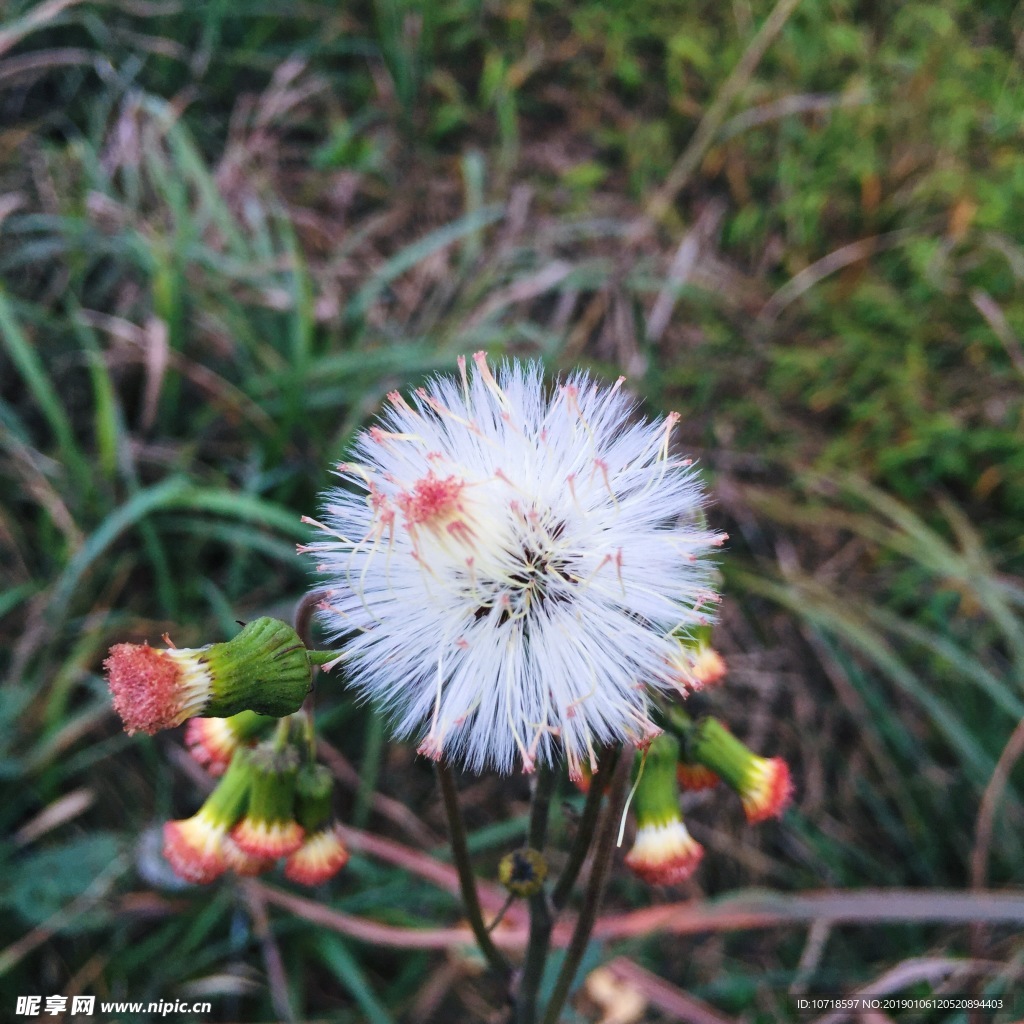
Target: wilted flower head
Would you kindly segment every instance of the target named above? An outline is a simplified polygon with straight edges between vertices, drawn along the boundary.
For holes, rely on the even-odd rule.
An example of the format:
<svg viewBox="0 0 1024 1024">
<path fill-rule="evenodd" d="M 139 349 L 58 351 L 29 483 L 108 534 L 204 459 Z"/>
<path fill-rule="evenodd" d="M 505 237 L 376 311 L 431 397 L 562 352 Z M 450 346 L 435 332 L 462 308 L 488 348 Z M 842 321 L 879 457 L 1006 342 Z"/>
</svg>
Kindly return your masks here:
<svg viewBox="0 0 1024 1024">
<path fill-rule="evenodd" d="M 620 386 L 602 387 L 581 372 L 549 389 L 538 364 L 505 363 L 495 376 L 480 352 L 471 374 L 460 359 L 461 379 L 441 378 L 416 391 L 411 403 L 395 392 L 377 425 L 358 436 L 352 460 L 338 467 L 346 486 L 326 495 L 320 541 L 311 545 L 331 592 L 324 604 L 326 619 L 343 645 L 351 683 L 392 713 L 397 734 L 421 739 L 420 752 L 437 759 L 443 754 L 472 768 L 511 771 L 518 759 L 526 771 L 565 752 L 571 774 L 578 775 L 582 761 L 596 768 L 595 749 L 604 743 L 647 740 L 658 731 L 650 717 L 648 689 L 678 689 L 670 663 L 679 641 L 704 620 L 700 605 L 714 603 L 707 552 L 726 538 L 697 524 L 704 496 L 694 469 L 670 451 L 677 413 L 655 422 L 632 417 L 633 405 Z"/>
</svg>

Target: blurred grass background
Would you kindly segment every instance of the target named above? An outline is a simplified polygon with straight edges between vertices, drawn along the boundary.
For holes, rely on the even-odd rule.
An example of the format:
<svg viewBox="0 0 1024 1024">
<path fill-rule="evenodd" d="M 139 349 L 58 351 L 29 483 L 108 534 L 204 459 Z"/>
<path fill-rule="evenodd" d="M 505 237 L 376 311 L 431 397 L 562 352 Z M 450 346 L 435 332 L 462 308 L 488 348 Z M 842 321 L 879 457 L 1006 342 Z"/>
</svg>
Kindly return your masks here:
<svg viewBox="0 0 1024 1024">
<path fill-rule="evenodd" d="M 665 0 L 265 2 L 7 0 L 0 32 L 0 661 L 6 677 L 1 705 L 0 990 L 137 999 L 211 998 L 216 1020 L 281 1020 L 267 953 L 277 948 L 299 1020 L 501 1020 L 501 996 L 474 975 L 472 958 L 362 946 L 275 910 L 266 931 L 231 881 L 200 892 L 176 888 L 161 867 L 147 831 L 164 818 L 192 814 L 199 797 L 170 736 L 125 738 L 111 712 L 99 665 L 111 642 L 172 634 L 179 646 L 223 639 L 256 613 L 288 616 L 308 577 L 294 550 L 334 461 L 386 394 L 479 348 L 627 377 L 652 411 L 679 408 L 686 450 L 701 459 L 716 501 L 711 520 L 731 532 L 719 639 L 732 673 L 714 704 L 755 747 L 791 760 L 799 794 L 784 822 L 750 830 L 722 794 L 694 800 L 688 819 L 710 855 L 684 894 L 699 898 L 747 888 L 969 887 L 980 799 L 1024 707 L 1024 11 L 1016 2 L 951 0 L 670 3 Z M 1020 975 L 1024 945 L 1014 931 L 912 924 L 830 929 L 822 925 L 685 938 L 639 937 L 614 947 L 730 1016 L 750 1022 L 793 1019 L 792 986 L 846 991 L 914 957 L 984 957 L 997 991 Z M 373 718 L 325 684 L 321 728 L 350 766 L 345 818 L 443 856 L 443 825 L 426 766 L 385 743 Z M 456 901 L 400 870 L 361 855 L 319 897 L 332 907 L 410 926 L 454 921 Z M 521 838 L 527 781 L 464 780 L 482 872 Z M 983 885 L 1021 884 L 1024 772 L 1011 772 L 994 820 Z M 665 899 L 619 873 L 610 899 L 619 908 Z M 405 836 L 390 796 L 410 805 Z"/>
</svg>

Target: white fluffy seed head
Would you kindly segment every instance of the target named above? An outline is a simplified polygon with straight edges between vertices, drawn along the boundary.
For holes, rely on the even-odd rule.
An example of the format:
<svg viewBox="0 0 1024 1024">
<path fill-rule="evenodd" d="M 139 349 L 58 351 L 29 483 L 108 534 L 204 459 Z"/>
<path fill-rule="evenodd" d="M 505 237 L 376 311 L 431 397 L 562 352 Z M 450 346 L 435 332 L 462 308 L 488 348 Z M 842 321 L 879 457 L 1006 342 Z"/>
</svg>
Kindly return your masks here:
<svg viewBox="0 0 1024 1024">
<path fill-rule="evenodd" d="M 649 715 L 649 690 L 678 687 L 671 665 L 680 637 L 706 620 L 715 601 L 709 552 L 726 538 L 698 524 L 704 496 L 695 471 L 669 451 L 676 414 L 655 422 L 637 419 L 620 386 L 602 387 L 580 372 L 549 388 L 538 364 L 504 363 L 495 377 L 481 352 L 471 372 L 460 359 L 461 379 L 438 378 L 407 401 L 395 392 L 377 424 L 357 437 L 353 460 L 337 467 L 345 485 L 325 495 L 320 539 L 310 546 L 329 592 L 321 611 L 343 648 L 348 677 L 357 690 L 391 715 L 397 736 L 418 738 L 422 754 L 449 759 L 477 771 L 490 767 L 505 772 L 566 756 L 574 777 L 604 743 L 643 741 L 658 732 Z"/>
</svg>

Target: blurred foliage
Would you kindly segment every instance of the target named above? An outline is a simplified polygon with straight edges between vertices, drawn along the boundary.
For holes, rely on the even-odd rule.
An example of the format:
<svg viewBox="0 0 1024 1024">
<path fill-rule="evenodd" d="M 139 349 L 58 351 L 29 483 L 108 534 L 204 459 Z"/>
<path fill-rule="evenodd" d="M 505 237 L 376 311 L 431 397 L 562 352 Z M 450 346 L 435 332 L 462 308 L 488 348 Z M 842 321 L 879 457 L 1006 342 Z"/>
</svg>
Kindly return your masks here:
<svg viewBox="0 0 1024 1024">
<path fill-rule="evenodd" d="M 1024 704 L 1024 388 L 1024 82 L 1021 5 L 1007 2 L 803 0 L 747 82 L 661 224 L 635 227 L 773 6 L 763 3 L 382 1 L 347 4 L 9 3 L 0 31 L 0 665 L 8 673 L 0 708 L 0 831 L 15 838 L 2 853 L 0 964 L 5 992 L 94 992 L 101 998 L 212 998 L 217 1019 L 273 1019 L 258 928 L 231 882 L 202 893 L 178 889 L 156 857 L 150 825 L 196 807 L 192 783 L 169 769 L 177 739 L 126 739 L 111 716 L 99 663 L 114 639 L 221 640 L 250 614 L 287 611 L 308 580 L 294 547 L 332 464 L 384 394 L 479 348 L 626 373 L 652 406 L 683 408 L 685 443 L 707 466 L 720 504 L 710 514 L 732 534 L 721 642 L 733 669 L 731 690 L 715 697 L 750 741 L 793 760 L 801 792 L 783 826 L 740 831 L 740 816 L 696 798 L 693 829 L 711 853 L 691 894 L 743 887 L 966 886 L 979 798 Z M 439 959 L 356 945 L 281 913 L 272 919 L 299 1017 L 383 1021 L 416 1015 Z M 626 949 L 669 979 L 747 1020 L 775 1020 L 792 1012 L 784 989 L 801 973 L 802 933 L 635 940 Z M 399 797 L 440 837 L 428 771 L 382 740 L 367 713 L 333 692 L 323 700 L 323 729 L 363 775 L 344 812 L 385 832 L 371 789 Z M 908 925 L 834 934 L 812 976 L 823 989 L 848 988 L 909 955 L 967 953 L 967 931 Z M 455 901 L 398 870 L 359 855 L 321 897 L 334 908 L 416 926 L 454 919 Z M 483 874 L 520 838 L 525 781 L 473 783 L 469 805 Z M 1015 773 L 996 826 L 989 877 L 994 884 L 1020 884 L 1021 774 Z M 482 1018 L 502 997 L 474 979 L 472 960 L 455 960 L 433 1019 Z M 994 931 L 983 952 L 1013 968 L 1024 955 L 1020 940 Z M 637 906 L 663 897 L 618 876 L 613 901 Z M 681 276 L 678 249 L 696 240 L 697 260 Z"/>
</svg>

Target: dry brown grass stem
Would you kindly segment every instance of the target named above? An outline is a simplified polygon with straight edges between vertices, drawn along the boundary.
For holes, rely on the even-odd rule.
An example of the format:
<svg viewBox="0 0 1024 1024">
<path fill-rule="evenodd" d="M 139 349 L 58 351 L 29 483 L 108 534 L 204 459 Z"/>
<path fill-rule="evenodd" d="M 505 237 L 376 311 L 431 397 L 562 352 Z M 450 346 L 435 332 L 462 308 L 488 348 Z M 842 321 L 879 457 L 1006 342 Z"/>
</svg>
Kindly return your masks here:
<svg viewBox="0 0 1024 1024">
<path fill-rule="evenodd" d="M 970 864 L 970 883 L 973 890 L 982 890 L 985 884 L 995 821 L 995 815 L 1009 779 L 1010 773 L 1024 752 L 1024 718 L 1014 729 L 1000 756 L 981 800 L 975 827 L 975 835 Z M 978 923 L 971 933 L 971 950 L 974 956 L 980 956 L 984 941 L 984 929 Z"/>
<path fill-rule="evenodd" d="M 784 309 L 811 288 L 827 277 L 848 266 L 867 259 L 876 253 L 897 247 L 913 237 L 914 232 L 908 229 L 899 229 L 887 233 L 856 240 L 829 253 L 799 272 L 773 294 L 762 308 L 757 318 L 758 326 L 763 329 L 775 321 Z"/>
<path fill-rule="evenodd" d="M 68 8 L 80 4 L 84 0 L 47 0 L 0 32 L 0 57 L 29 34 L 53 21 Z"/>
<path fill-rule="evenodd" d="M 279 948 L 275 940 L 267 911 L 267 902 L 263 888 L 249 879 L 242 883 L 241 887 L 251 918 L 254 932 L 260 943 L 271 999 L 275 1012 L 280 1020 L 294 1024 L 296 1017 L 289 998 L 287 979 Z"/>
<path fill-rule="evenodd" d="M 989 891 L 975 893 L 945 890 L 873 890 L 846 892 L 830 890 L 795 896 L 785 894 L 742 896 L 714 902 L 677 902 L 642 910 L 598 917 L 592 937 L 608 941 L 658 933 L 679 934 L 719 933 L 800 925 L 825 918 L 837 924 L 857 924 L 866 926 L 901 925 L 912 922 L 959 925 L 977 922 L 1024 925 L 1024 893 Z M 445 949 L 472 944 L 472 933 L 468 927 L 424 928 L 399 927 L 336 911 L 315 901 L 281 891 L 263 883 L 253 883 L 260 887 L 267 902 L 289 910 L 301 918 L 362 941 L 394 948 Z M 491 934 L 496 945 L 507 950 L 523 950 L 528 938 L 528 928 L 523 914 L 503 920 Z M 553 929 L 552 944 L 561 948 L 569 944 L 576 922 L 568 916 Z"/>
<path fill-rule="evenodd" d="M 678 195 L 686 186 L 713 142 L 732 104 L 747 86 L 759 63 L 790 17 L 799 5 L 800 0 L 779 0 L 749 44 L 739 61 L 728 77 L 703 115 L 688 145 L 672 167 L 664 183 L 647 204 L 643 217 L 634 228 L 634 236 L 638 237 L 646 232 L 649 225 L 659 223 L 669 210 Z"/>
<path fill-rule="evenodd" d="M 1016 891 L 971 891 L 940 889 L 867 889 L 858 891 L 822 890 L 798 894 L 772 893 L 741 894 L 711 902 L 675 902 L 616 915 L 608 915 L 598 920 L 594 933 L 596 938 L 615 939 L 654 933 L 684 934 L 770 928 L 825 919 L 837 924 L 877 925 L 922 922 L 961 925 L 977 922 L 1012 924 L 1024 924 L 1024 893 Z"/>
<path fill-rule="evenodd" d="M 1024 719 L 1015 728 L 1001 754 L 983 796 L 979 809 L 975 831 L 975 839 L 971 859 L 971 889 L 982 890 L 985 884 L 996 810 L 1006 787 L 1011 771 L 1024 752 Z"/>
</svg>

